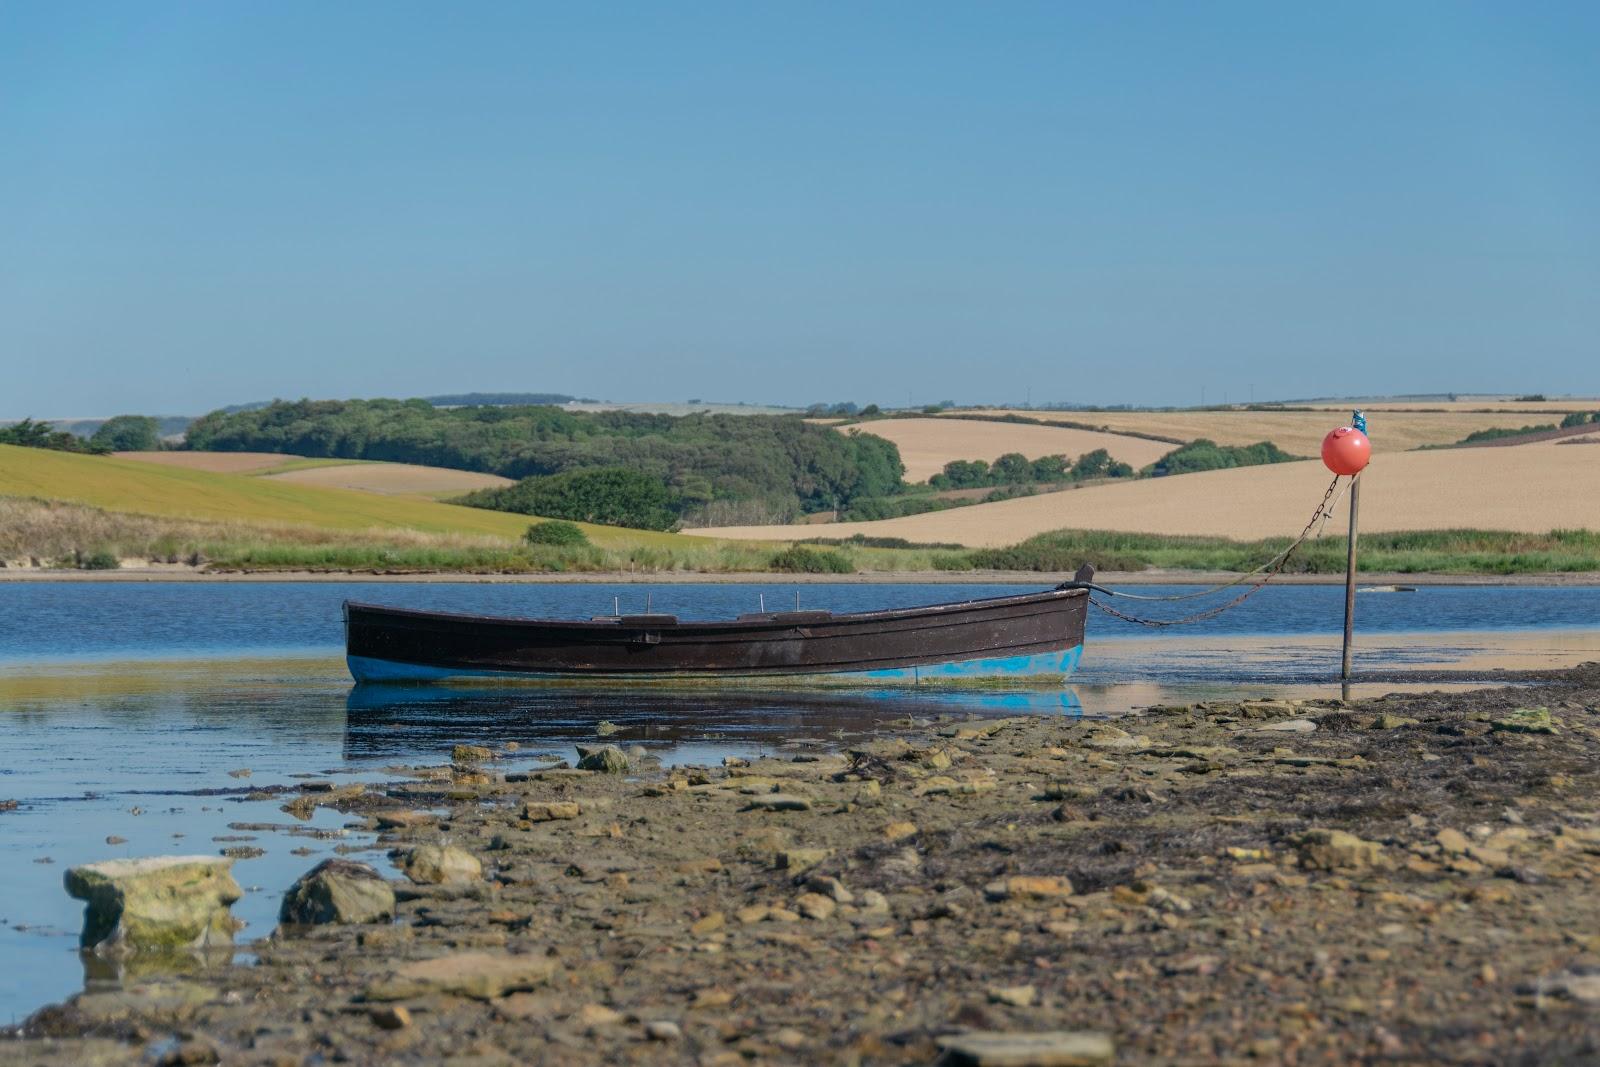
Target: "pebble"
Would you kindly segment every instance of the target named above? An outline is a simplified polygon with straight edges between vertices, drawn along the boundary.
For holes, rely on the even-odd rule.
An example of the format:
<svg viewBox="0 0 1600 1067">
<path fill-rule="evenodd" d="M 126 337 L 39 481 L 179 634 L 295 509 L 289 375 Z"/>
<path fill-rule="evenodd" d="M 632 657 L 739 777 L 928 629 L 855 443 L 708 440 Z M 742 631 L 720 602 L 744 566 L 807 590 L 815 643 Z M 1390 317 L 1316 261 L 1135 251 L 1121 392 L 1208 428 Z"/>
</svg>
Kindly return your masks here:
<svg viewBox="0 0 1600 1067">
<path fill-rule="evenodd" d="M 369 1015 L 375 1025 L 384 1030 L 396 1030 L 405 1028 L 412 1024 L 412 1017 L 410 1011 L 403 1005 L 396 1004 L 376 1007 L 370 1010 Z"/>
<path fill-rule="evenodd" d="M 801 915 L 814 920 L 825 920 L 832 917 L 838 907 L 834 900 L 819 893 L 809 892 L 797 897 L 795 908 Z"/>
<path fill-rule="evenodd" d="M 993 1002 L 1019 1007 L 1030 1007 L 1035 1003 L 1037 996 L 1036 988 L 1031 985 L 1012 986 L 991 988 L 988 992 L 989 999 Z"/>
<path fill-rule="evenodd" d="M 815 893 L 820 893 L 840 904 L 849 904 L 854 902 L 854 895 L 846 889 L 838 878 L 826 876 L 812 876 L 806 880 L 806 888 Z"/>
<path fill-rule="evenodd" d="M 523 808 L 523 818 L 532 822 L 541 822 L 576 819 L 581 813 L 581 806 L 578 802 L 568 801 L 564 802 L 528 802 Z"/>
<path fill-rule="evenodd" d="M 1298 842 L 1300 864 L 1305 868 L 1326 870 L 1347 869 L 1362 870 L 1385 862 L 1383 845 L 1362 839 L 1346 831 L 1318 828 L 1301 833 Z"/>
<path fill-rule="evenodd" d="M 1271 723 L 1256 727 L 1255 732 L 1262 733 L 1287 733 L 1304 734 L 1316 731 L 1317 727 L 1316 723 L 1308 719 L 1290 719 Z"/>
<path fill-rule="evenodd" d="M 625 1016 L 621 1013 L 604 1005 L 593 1003 L 582 1006 L 573 1017 L 581 1024 L 588 1027 L 615 1025 L 625 1021 Z"/>
<path fill-rule="evenodd" d="M 625 774 L 629 771 L 630 765 L 627 757 L 617 745 L 592 746 L 578 745 L 577 750 L 580 757 L 576 765 L 578 769 L 603 773 Z"/>
<path fill-rule="evenodd" d="M 741 810 L 746 811 L 812 811 L 813 803 L 810 798 L 794 794 L 772 793 L 752 797 Z"/>
<path fill-rule="evenodd" d="M 652 1040 L 659 1041 L 676 1041 L 682 1039 L 682 1030 L 676 1022 L 660 1020 L 646 1023 L 645 1028 L 646 1036 Z"/>
<path fill-rule="evenodd" d="M 774 1044 L 788 1051 L 796 1051 L 804 1047 L 807 1043 L 807 1039 L 804 1033 L 792 1027 L 785 1027 L 774 1032 L 771 1038 Z"/>
<path fill-rule="evenodd" d="M 368 1001 L 402 1001 L 432 994 L 452 994 L 488 1002 L 510 992 L 531 990 L 549 982 L 557 966 L 550 957 L 528 954 L 517 955 L 483 952 L 460 952 L 401 965 L 395 972 L 369 986 L 364 994 Z"/>
<path fill-rule="evenodd" d="M 774 868 L 795 871 L 802 871 L 822 863 L 832 855 L 831 850 L 820 848 L 794 848 L 777 851 L 774 856 Z"/>
<path fill-rule="evenodd" d="M 472 884 L 482 880 L 482 864 L 474 855 L 454 846 L 427 844 L 415 847 L 404 855 L 404 872 L 414 883 L 429 885 L 453 885 Z"/>
<path fill-rule="evenodd" d="M 726 923 L 726 918 L 723 912 L 716 911 L 708 914 L 690 925 L 690 932 L 697 936 L 703 936 L 722 928 Z"/>
<path fill-rule="evenodd" d="M 888 901 L 884 894 L 876 890 L 866 890 L 860 894 L 858 907 L 862 912 L 886 913 L 890 910 Z"/>
<path fill-rule="evenodd" d="M 945 1054 L 943 1062 L 953 1067 L 1091 1067 L 1112 1062 L 1115 1047 L 1109 1037 L 1100 1033 L 1057 1031 L 1021 1033 L 971 1031 L 938 1039 L 938 1044 Z"/>
<path fill-rule="evenodd" d="M 1072 883 L 1066 877 L 1046 876 L 1015 876 L 993 882 L 985 886 L 985 894 L 994 900 L 1021 899 L 1045 899 L 1067 897 L 1073 893 Z"/>
</svg>

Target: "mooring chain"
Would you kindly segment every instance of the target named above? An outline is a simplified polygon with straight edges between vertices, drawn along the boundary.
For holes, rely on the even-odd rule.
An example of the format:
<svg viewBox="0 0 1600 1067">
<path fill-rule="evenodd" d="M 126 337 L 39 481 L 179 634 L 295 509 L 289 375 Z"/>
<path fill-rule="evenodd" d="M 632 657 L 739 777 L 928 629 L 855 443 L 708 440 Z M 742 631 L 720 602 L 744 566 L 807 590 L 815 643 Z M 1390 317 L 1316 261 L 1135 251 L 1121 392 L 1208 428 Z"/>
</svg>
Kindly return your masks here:
<svg viewBox="0 0 1600 1067">
<path fill-rule="evenodd" d="M 1154 596 L 1125 593 L 1106 589 L 1098 590 L 1113 596 L 1146 601 L 1178 601 L 1211 594 L 1243 583 L 1259 575 L 1261 580 L 1230 601 L 1200 612 L 1170 620 L 1146 619 L 1124 613 L 1091 596 L 1090 603 L 1104 613 L 1133 624 L 1154 628 L 1183 625 L 1205 620 L 1238 606 L 1265 586 L 1282 571 L 1293 555 L 1331 511 L 1331 507 L 1340 477 L 1335 475 L 1321 501 L 1299 536 L 1286 548 L 1262 565 L 1228 582 L 1196 592 L 1167 596 Z"/>
</svg>

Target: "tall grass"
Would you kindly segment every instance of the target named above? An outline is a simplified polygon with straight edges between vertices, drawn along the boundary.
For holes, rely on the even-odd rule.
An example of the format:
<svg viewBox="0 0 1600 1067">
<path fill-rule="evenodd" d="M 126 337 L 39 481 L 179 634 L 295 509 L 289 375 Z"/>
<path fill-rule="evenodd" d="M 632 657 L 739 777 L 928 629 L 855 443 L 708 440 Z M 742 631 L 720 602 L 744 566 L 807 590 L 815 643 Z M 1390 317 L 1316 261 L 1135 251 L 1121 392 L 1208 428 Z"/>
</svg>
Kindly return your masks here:
<svg viewBox="0 0 1600 1067">
<path fill-rule="evenodd" d="M 877 547 L 869 541 L 847 542 L 848 554 L 831 547 L 792 548 L 781 543 L 725 541 L 680 537 L 666 543 L 545 545 L 483 535 L 438 533 L 381 527 L 360 531 L 157 518 L 38 499 L 0 496 L 0 561 L 39 562 L 41 566 L 82 567 L 85 560 L 204 564 L 211 570 L 409 573 L 761 573 L 783 568 L 843 573 L 961 571 L 1071 572 L 1087 561 L 1102 570 L 1140 571 L 1148 568 L 1247 572 L 1290 543 L 1282 538 L 1245 542 L 1216 538 L 1067 530 L 1043 534 L 1008 548 L 965 550 L 941 546 Z M 1534 534 L 1464 529 L 1363 535 L 1361 542 L 1361 570 L 1374 572 L 1510 575 L 1514 574 L 1600 572 L 1600 533 L 1578 530 Z M 1330 537 L 1304 544 L 1286 569 L 1290 573 L 1339 573 L 1345 565 L 1344 538 Z M 828 558 L 815 569 L 797 551 Z"/>
<path fill-rule="evenodd" d="M 1291 544 L 1287 537 L 1244 542 L 1221 538 L 1065 530 L 1041 534 L 1012 547 L 976 550 L 939 557 L 935 566 L 950 570 L 988 569 L 1022 571 L 1068 572 L 1087 562 L 1103 570 L 1137 571 L 1149 568 L 1246 572 L 1259 566 Z M 1365 534 L 1359 540 L 1358 566 L 1366 572 L 1481 574 L 1566 573 L 1600 571 L 1600 533 L 1578 530 L 1534 534 L 1466 529 Z M 1333 536 L 1302 544 L 1284 569 L 1286 573 L 1318 574 L 1343 572 L 1346 558 L 1346 538 Z"/>
</svg>

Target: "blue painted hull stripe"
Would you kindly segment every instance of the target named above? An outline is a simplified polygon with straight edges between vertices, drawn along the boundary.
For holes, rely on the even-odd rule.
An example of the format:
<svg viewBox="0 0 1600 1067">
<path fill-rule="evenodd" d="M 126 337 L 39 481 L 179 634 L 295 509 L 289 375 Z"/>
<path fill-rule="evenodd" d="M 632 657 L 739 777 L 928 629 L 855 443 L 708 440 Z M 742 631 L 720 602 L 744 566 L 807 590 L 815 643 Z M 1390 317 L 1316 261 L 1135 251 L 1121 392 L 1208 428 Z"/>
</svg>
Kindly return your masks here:
<svg viewBox="0 0 1600 1067">
<path fill-rule="evenodd" d="M 633 682 L 668 681 L 762 680 L 779 684 L 814 679 L 879 682 L 884 681 L 917 683 L 1015 677 L 1020 678 L 1072 674 L 1082 654 L 1082 645 L 1066 649 L 1028 655 L 980 658 L 953 662 L 861 671 L 808 674 L 753 673 L 744 675 L 691 673 L 669 674 L 620 674 L 600 675 L 459 669 L 427 666 L 352 655 L 347 657 L 350 673 L 357 682 L 423 682 L 462 678 L 494 678 L 520 680 Z"/>
</svg>

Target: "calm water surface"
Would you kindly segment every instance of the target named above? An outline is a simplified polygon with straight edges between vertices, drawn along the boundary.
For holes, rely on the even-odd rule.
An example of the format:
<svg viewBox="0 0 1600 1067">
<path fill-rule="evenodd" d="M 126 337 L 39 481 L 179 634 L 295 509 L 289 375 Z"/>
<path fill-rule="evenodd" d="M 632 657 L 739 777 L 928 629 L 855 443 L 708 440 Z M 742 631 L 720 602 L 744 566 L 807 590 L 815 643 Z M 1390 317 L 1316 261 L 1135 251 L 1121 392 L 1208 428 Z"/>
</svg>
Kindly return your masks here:
<svg viewBox="0 0 1600 1067">
<path fill-rule="evenodd" d="M 1114 714 L 1153 702 L 1242 693 L 1332 693 L 1343 590 L 1326 586 L 1274 586 L 1235 611 L 1196 627 L 1151 632 L 1093 613 L 1084 667 L 1068 689 L 1012 693 L 737 691 L 353 690 L 343 669 L 340 602 L 346 598 L 416 607 L 526 615 L 588 615 L 645 608 L 645 588 L 637 585 L 281 583 L 197 584 L 15 583 L 0 588 L 0 800 L 17 799 L 20 807 L 0 819 L 0 1024 L 80 989 L 86 976 L 75 947 L 81 908 L 60 889 L 65 867 L 99 859 L 216 851 L 236 843 L 265 848 L 266 854 L 234 865 L 246 895 L 234 912 L 248 923 L 240 942 L 270 932 L 283 888 L 334 849 L 371 849 L 371 838 L 328 810 L 299 825 L 272 802 L 245 800 L 248 791 L 310 774 L 346 781 L 383 779 L 391 763 L 442 763 L 455 742 L 522 745 L 506 769 L 536 765 L 542 753 L 567 759 L 602 719 L 621 727 L 613 741 L 643 746 L 667 763 L 712 763 L 729 754 L 788 753 L 864 736 L 896 718 L 986 714 Z M 1360 666 L 1376 670 L 1550 666 L 1600 659 L 1600 588 L 1423 587 L 1414 593 L 1365 593 L 1359 598 Z M 651 586 L 651 610 L 701 618 L 794 606 L 793 586 L 697 585 Z M 802 586 L 801 607 L 849 611 L 1018 592 L 1018 586 L 842 585 Z M 259 832 L 229 826 L 269 822 L 293 829 Z M 383 865 L 381 851 L 354 852 Z"/>
</svg>

